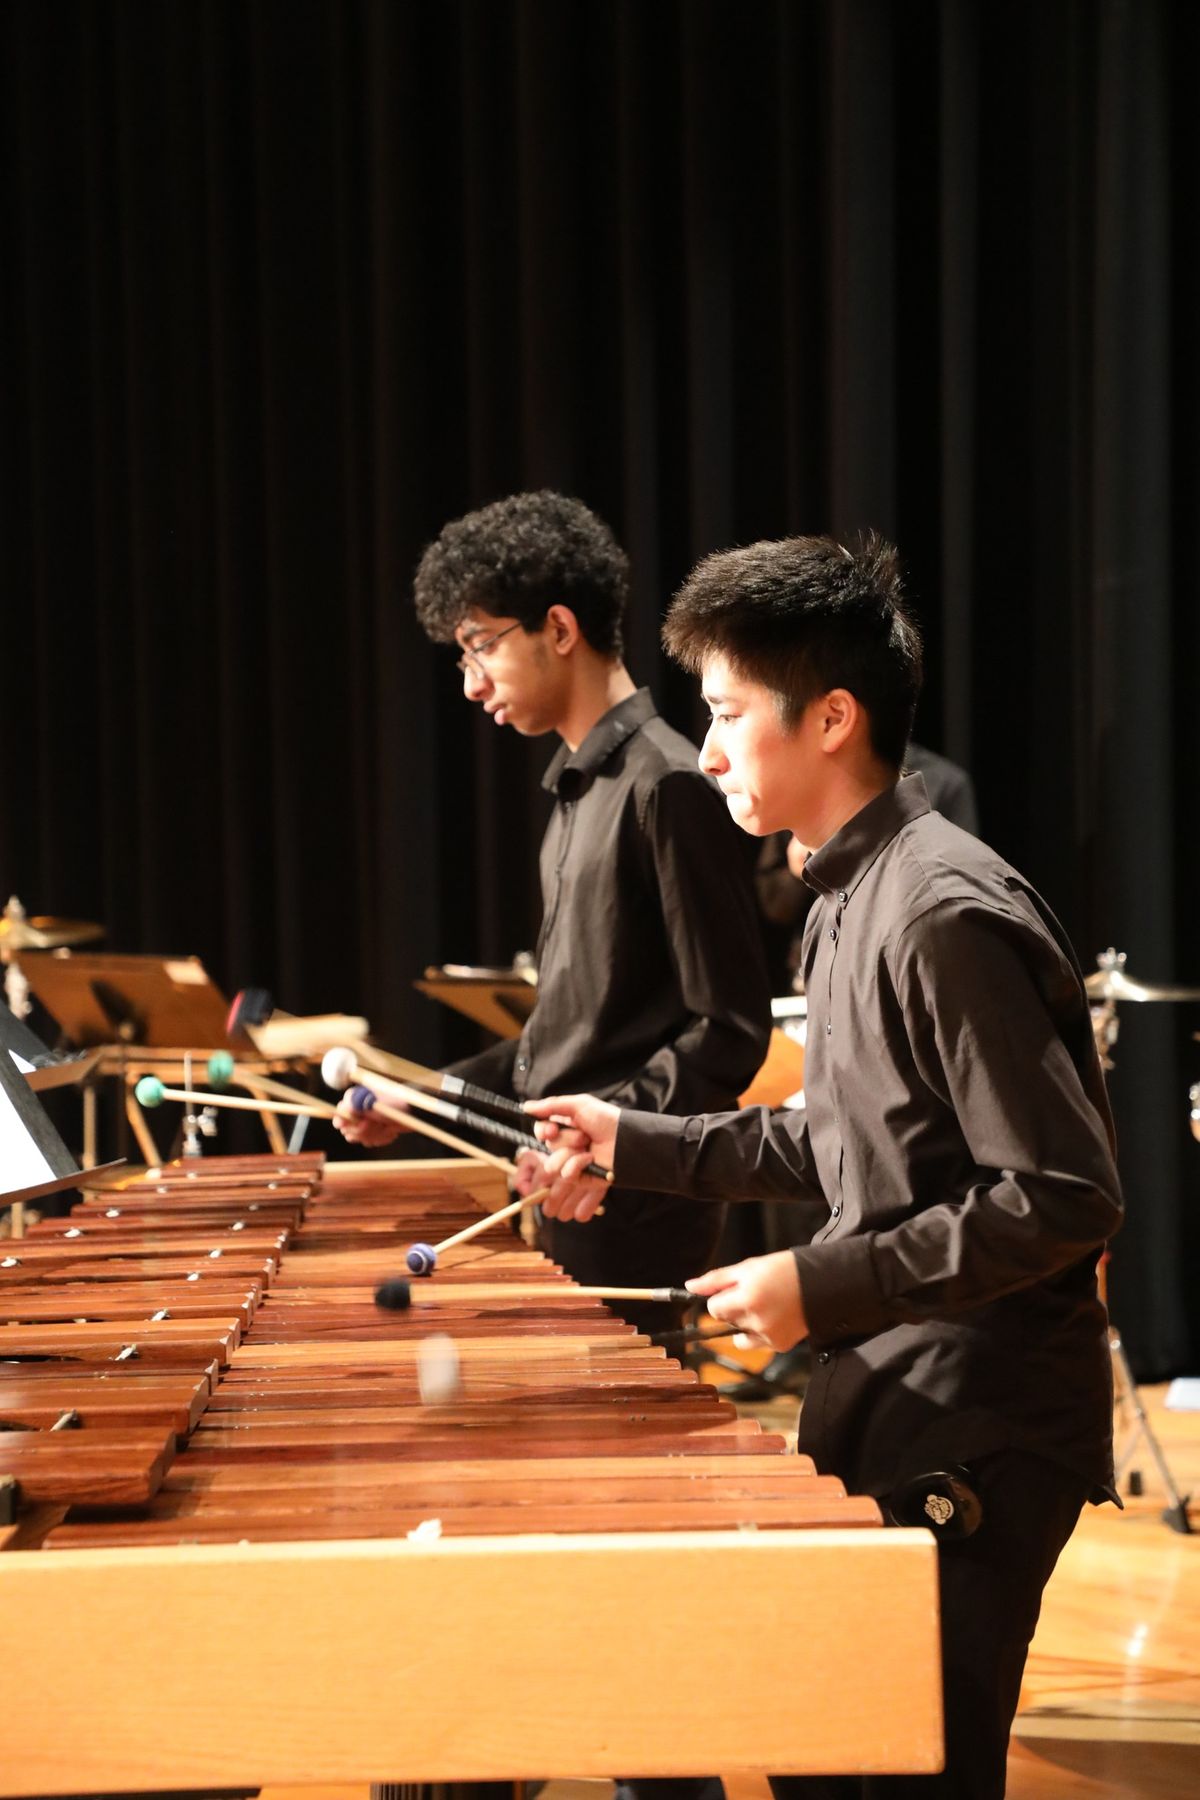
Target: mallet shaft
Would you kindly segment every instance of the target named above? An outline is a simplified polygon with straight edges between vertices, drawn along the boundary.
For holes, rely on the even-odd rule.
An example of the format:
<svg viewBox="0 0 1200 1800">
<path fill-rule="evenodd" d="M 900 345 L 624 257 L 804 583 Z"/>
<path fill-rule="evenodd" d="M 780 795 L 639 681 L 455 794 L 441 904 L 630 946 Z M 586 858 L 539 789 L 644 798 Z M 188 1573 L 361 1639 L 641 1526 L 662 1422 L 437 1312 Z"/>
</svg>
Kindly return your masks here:
<svg viewBox="0 0 1200 1800">
<path fill-rule="evenodd" d="M 510 1176 L 516 1174 L 516 1166 L 510 1159 L 498 1156 L 445 1131 L 418 1115 L 387 1105 L 386 1101 L 379 1098 L 374 1083 L 370 1078 L 372 1072 L 355 1065 L 353 1080 L 376 1094 L 375 1112 L 391 1122 L 416 1131 L 460 1152 L 473 1160 L 488 1163 Z M 414 1090 L 404 1089 L 401 1084 L 397 1084 L 405 1100 Z"/>
<path fill-rule="evenodd" d="M 230 1095 L 164 1088 L 159 1098 L 230 1109 L 331 1119 L 337 1112 L 336 1106 L 317 1100 L 303 1103 L 277 1101 L 273 1098 L 245 1099 Z M 508 1175 L 516 1174 L 515 1166 L 510 1160 L 496 1156 L 448 1133 L 424 1119 L 388 1106 L 377 1098 L 374 1110 L 381 1116 L 433 1139 L 472 1158 L 490 1163 Z M 494 1214 L 484 1221 L 490 1223 Z"/>
<path fill-rule="evenodd" d="M 504 1141 L 510 1142 L 519 1148 L 542 1152 L 542 1145 L 530 1132 L 518 1130 L 500 1122 L 473 1114 L 467 1109 L 399 1081 L 390 1084 L 409 1107 L 431 1112 L 461 1124 L 489 1131 Z M 586 1173 L 611 1182 L 611 1172 L 595 1164 L 589 1164 Z M 377 1098 L 377 1110 L 394 1119 L 395 1113 L 388 1114 Z M 363 1085 L 376 1092 L 372 1083 L 364 1081 Z"/>
<path fill-rule="evenodd" d="M 523 1209 L 539 1202 L 549 1190 L 542 1188 L 526 1196 L 521 1196 L 502 1209 L 485 1215 L 464 1229 L 431 1247 L 438 1256 L 447 1249 L 466 1242 L 498 1223 L 512 1217 Z"/>
<path fill-rule="evenodd" d="M 202 1091 L 176 1089 L 164 1087 L 159 1098 L 165 1100 L 172 1100 L 234 1110 L 249 1110 L 260 1114 L 265 1112 L 324 1118 L 332 1117 L 337 1109 L 322 1102 L 296 1103 L 282 1103 L 266 1097 L 260 1100 Z"/>
<path fill-rule="evenodd" d="M 542 1299 L 548 1296 L 678 1304 L 701 1304 L 703 1299 L 683 1288 L 669 1287 L 643 1287 L 554 1283 L 498 1283 L 446 1281 L 423 1287 L 414 1282 L 412 1290 L 412 1304 L 439 1304 L 470 1303 L 482 1300 L 511 1298 Z M 505 1215 L 497 1213 L 490 1216 L 489 1223 Z M 473 1232 L 479 1228 L 473 1224 L 469 1229 Z"/>
<path fill-rule="evenodd" d="M 503 1117 L 512 1119 L 529 1135 L 529 1116 L 520 1102 L 446 1072 L 438 1071 L 373 1046 L 358 1043 L 351 1046 L 364 1065 L 372 1068 L 396 1081 L 414 1085 L 451 1100 L 471 1102 L 490 1108 Z"/>
</svg>

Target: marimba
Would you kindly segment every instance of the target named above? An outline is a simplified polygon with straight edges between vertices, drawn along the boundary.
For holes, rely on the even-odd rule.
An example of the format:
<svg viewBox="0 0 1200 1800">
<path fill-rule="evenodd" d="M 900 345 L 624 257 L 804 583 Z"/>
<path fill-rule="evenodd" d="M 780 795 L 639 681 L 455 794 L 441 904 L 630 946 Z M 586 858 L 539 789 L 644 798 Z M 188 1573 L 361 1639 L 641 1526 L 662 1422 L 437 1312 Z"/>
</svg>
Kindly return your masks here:
<svg viewBox="0 0 1200 1800">
<path fill-rule="evenodd" d="M 320 1156 L 199 1159 L 89 1195 L 68 1220 L 43 1221 L 0 1265 L 0 1473 L 20 1483 L 21 1512 L 0 1535 L 0 1628 L 38 1674 L 6 1729 L 0 1792 L 27 1795 L 320 1782 L 769 1771 L 926 1771 L 941 1766 L 935 1550 L 928 1533 L 882 1529 L 875 1504 L 846 1493 L 513 1238 L 496 1230 L 448 1252 L 405 1314 L 382 1314 L 371 1297 L 414 1239 L 444 1238 L 501 1198 L 494 1175 L 452 1161 L 322 1168 Z M 455 1338 L 463 1389 L 446 1403 L 423 1405 L 415 1378 L 418 1347 L 434 1331 Z M 70 1701 L 52 1673 L 71 1663 Z"/>
</svg>

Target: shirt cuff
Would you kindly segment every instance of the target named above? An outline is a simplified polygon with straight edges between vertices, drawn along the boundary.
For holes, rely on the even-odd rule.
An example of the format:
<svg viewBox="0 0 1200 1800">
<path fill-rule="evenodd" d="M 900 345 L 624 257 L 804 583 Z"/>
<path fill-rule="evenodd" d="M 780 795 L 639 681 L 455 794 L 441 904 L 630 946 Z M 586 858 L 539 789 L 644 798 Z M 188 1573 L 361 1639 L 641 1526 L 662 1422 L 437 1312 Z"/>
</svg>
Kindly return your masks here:
<svg viewBox="0 0 1200 1800">
<path fill-rule="evenodd" d="M 688 1192 L 681 1162 L 680 1152 L 689 1120 L 685 1117 L 622 1109 L 614 1153 L 613 1185 L 684 1194 Z"/>
<path fill-rule="evenodd" d="M 793 1252 L 799 1275 L 803 1307 L 810 1337 L 818 1346 L 845 1339 L 871 1336 L 896 1322 L 889 1314 L 876 1278 L 869 1237 L 857 1237 L 794 1248 Z"/>
</svg>

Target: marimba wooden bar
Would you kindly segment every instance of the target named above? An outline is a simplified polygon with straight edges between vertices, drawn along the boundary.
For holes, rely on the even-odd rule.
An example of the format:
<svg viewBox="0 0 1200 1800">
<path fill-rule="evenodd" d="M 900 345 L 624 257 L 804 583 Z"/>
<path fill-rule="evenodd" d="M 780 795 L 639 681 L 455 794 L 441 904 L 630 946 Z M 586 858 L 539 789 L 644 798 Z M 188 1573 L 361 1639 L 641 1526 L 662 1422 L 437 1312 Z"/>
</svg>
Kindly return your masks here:
<svg viewBox="0 0 1200 1800">
<path fill-rule="evenodd" d="M 0 1629 L 33 1669 L 60 1665 L 65 1618 L 90 1653 L 74 1672 L 67 1721 L 61 1683 L 30 1681 L 7 1729 L 0 1793 L 33 1795 L 322 1782 L 771 1771 L 927 1771 L 941 1766 L 935 1551 L 928 1533 L 881 1529 L 876 1504 L 845 1492 L 501 1229 L 449 1252 L 406 1313 L 381 1313 L 371 1298 L 414 1239 L 440 1240 L 501 1199 L 492 1177 L 450 1162 L 326 1169 L 313 1157 L 214 1159 L 153 1172 L 23 1239 L 19 1267 L 0 1269 L 0 1472 L 15 1475 L 24 1502 L 0 1559 Z M 454 1337 L 462 1392 L 436 1405 L 421 1401 L 417 1355 L 431 1331 Z"/>
</svg>

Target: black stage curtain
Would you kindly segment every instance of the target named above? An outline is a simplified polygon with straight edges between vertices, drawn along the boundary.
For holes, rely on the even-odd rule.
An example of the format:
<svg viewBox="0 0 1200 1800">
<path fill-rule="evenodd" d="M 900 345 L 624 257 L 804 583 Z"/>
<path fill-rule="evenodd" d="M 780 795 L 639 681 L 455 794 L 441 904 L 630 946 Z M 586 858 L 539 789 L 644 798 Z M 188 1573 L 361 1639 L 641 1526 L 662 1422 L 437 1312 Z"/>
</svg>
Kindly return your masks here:
<svg viewBox="0 0 1200 1800">
<path fill-rule="evenodd" d="M 1112 942 L 1142 978 L 1200 983 L 1196 896 L 1198 351 L 1198 7 L 1161 0 L 742 0 L 172 0 L 10 0 L 0 11 L 4 774 L 0 786 L 0 882 L 34 910 L 102 919 L 112 948 L 198 952 L 224 987 L 263 983 L 289 1010 L 363 1009 L 383 1041 L 430 1061 L 461 1047 L 457 1026 L 409 986 L 427 960 L 501 960 L 534 941 L 545 746 L 508 738 L 463 705 L 449 655 L 424 643 L 407 602 L 413 562 L 446 518 L 503 492 L 544 483 L 578 493 L 610 520 L 634 558 L 631 664 L 675 723 L 697 732 L 696 695 L 656 649 L 664 600 L 701 552 L 762 536 L 874 526 L 897 539 L 930 639 L 930 675 L 918 736 L 972 768 L 987 837 L 1033 878 L 1068 924 L 1085 965 Z M 1143 1372 L 1197 1366 L 1197 1146 L 1187 1132 L 1187 1082 L 1200 1074 L 1200 1007 L 1123 1008 L 1114 1080 L 1131 1217 L 1114 1256 L 1115 1309 Z"/>
</svg>

